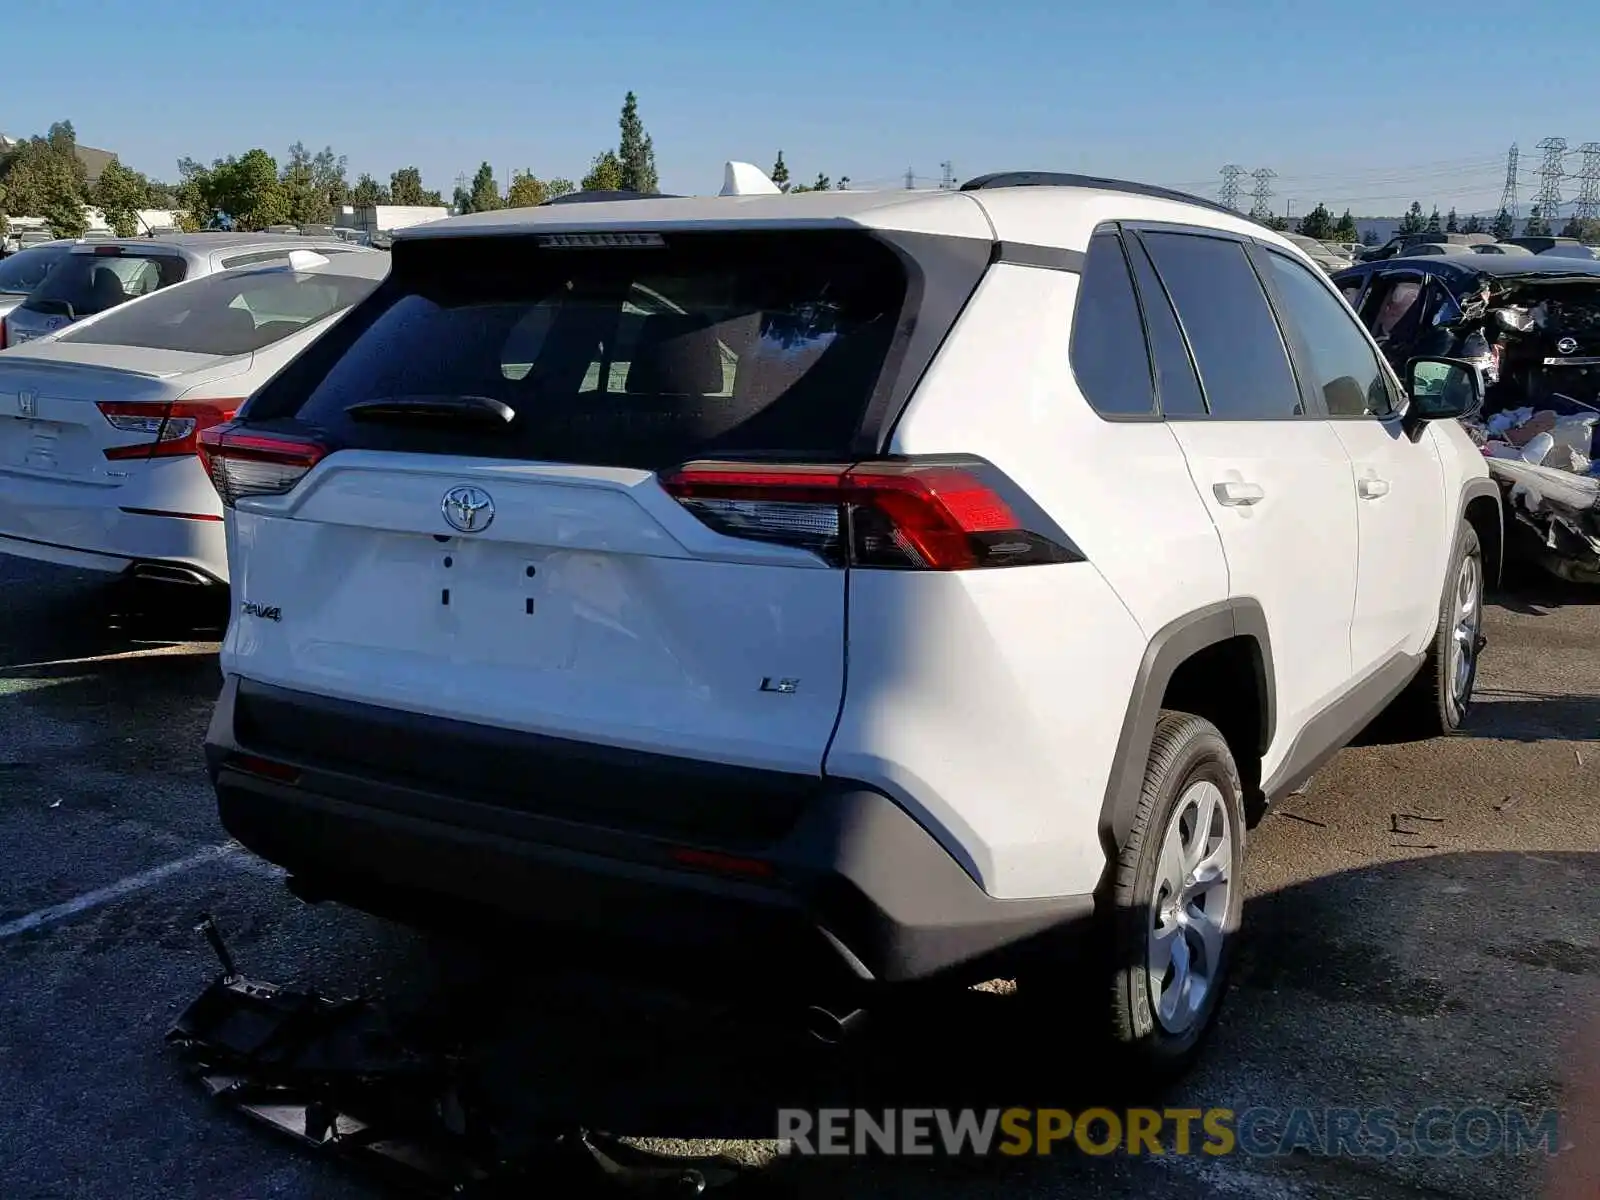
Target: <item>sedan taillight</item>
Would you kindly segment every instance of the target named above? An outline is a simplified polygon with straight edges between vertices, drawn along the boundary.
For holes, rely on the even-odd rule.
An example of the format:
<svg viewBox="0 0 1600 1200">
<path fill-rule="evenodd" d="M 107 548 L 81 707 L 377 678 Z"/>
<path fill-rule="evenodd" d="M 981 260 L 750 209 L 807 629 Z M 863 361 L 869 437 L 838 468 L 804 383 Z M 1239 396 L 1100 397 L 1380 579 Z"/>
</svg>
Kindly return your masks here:
<svg viewBox="0 0 1600 1200">
<path fill-rule="evenodd" d="M 106 459 L 121 460 L 184 456 L 196 453 L 200 431 L 229 421 L 243 400 L 235 398 L 166 403 L 134 402 L 98 402 L 97 406 L 110 425 L 123 432 L 148 435 L 146 441 L 105 449 Z"/>
</svg>

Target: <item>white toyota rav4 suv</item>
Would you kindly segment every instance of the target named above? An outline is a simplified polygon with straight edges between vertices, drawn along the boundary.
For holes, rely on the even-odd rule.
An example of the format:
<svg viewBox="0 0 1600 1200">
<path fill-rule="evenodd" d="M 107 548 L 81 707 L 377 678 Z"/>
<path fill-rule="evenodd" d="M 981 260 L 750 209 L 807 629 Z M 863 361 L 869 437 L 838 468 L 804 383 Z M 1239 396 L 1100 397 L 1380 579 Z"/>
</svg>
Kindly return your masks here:
<svg viewBox="0 0 1600 1200">
<path fill-rule="evenodd" d="M 1222 208 L 1160 189 L 1075 176 L 990 176 L 941 194 L 859 192 L 618 201 L 477 214 L 401 232 L 387 282 L 251 398 L 233 423 L 205 430 L 200 450 L 225 505 L 236 610 L 221 653 L 225 684 L 206 742 L 223 825 L 248 847 L 291 870 L 298 892 L 387 913 L 490 910 L 586 931 L 806 964 L 809 984 L 984 978 L 1012 970 L 1024 989 L 1105 984 L 1103 1026 L 1144 1067 L 1186 1062 L 1214 1017 L 1240 912 L 1246 825 L 1389 706 L 1433 733 L 1458 726 L 1473 690 L 1484 582 L 1500 569 L 1499 493 L 1457 422 L 1482 393 L 1471 366 L 1420 359 L 1398 380 L 1326 277 L 1288 241 Z"/>
</svg>

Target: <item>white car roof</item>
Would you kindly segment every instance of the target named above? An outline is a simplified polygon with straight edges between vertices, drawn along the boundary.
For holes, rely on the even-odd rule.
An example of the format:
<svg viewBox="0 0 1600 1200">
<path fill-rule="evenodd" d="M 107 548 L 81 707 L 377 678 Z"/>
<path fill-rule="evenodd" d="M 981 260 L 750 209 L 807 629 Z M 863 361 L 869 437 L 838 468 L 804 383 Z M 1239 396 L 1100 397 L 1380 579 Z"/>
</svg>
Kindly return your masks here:
<svg viewBox="0 0 1600 1200">
<path fill-rule="evenodd" d="M 1241 215 L 1201 199 L 1133 183 L 1064 175 L 1022 177 L 1052 181 L 1026 185 L 985 186 L 972 190 L 910 191 L 832 191 L 762 195 L 671 197 L 585 202 L 499 210 L 453 217 L 395 231 L 396 244 L 417 239 L 617 230 L 652 232 L 676 229 L 715 231 L 767 228 L 867 228 L 979 238 L 1082 251 L 1097 226 L 1112 220 L 1163 222 L 1202 226 L 1260 239 L 1304 257 L 1304 251 L 1288 239 Z"/>
</svg>

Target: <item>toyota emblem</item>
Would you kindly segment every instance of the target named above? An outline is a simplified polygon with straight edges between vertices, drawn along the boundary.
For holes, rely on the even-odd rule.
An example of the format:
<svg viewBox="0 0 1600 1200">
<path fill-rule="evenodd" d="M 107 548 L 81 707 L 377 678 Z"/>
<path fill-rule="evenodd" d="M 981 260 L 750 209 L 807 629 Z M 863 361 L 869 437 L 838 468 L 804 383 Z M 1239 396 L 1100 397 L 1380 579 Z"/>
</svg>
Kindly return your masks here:
<svg viewBox="0 0 1600 1200">
<path fill-rule="evenodd" d="M 495 513 L 492 498 L 483 490 L 474 486 L 464 485 L 450 489 L 444 496 L 441 507 L 443 516 L 450 526 L 463 533 L 475 533 L 483 531 L 492 523 Z"/>
</svg>

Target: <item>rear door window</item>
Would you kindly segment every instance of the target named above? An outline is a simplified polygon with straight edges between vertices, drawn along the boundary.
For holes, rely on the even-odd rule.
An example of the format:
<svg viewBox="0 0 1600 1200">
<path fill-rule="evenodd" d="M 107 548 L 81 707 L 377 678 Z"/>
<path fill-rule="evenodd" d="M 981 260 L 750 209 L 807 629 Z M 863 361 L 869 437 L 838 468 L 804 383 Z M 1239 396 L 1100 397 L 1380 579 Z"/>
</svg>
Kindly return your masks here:
<svg viewBox="0 0 1600 1200">
<path fill-rule="evenodd" d="M 182 281 L 187 273 L 187 262 L 180 255 L 122 252 L 118 253 L 69 253 L 48 275 L 22 307 L 29 310 L 67 316 L 76 319 L 115 307 L 127 301 Z"/>
<path fill-rule="evenodd" d="M 572 249 L 540 246 L 535 238 L 419 239 L 400 250 L 379 308 L 358 317 L 348 344 L 327 343 L 321 377 L 261 393 L 248 416 L 293 415 L 343 446 L 656 468 L 703 456 L 770 453 L 825 458 L 851 448 L 890 354 L 908 284 L 898 257 L 865 234 L 674 234 L 662 245 Z M 509 425 L 491 429 L 431 424 L 354 416 L 347 410 L 363 401 L 490 397 L 516 413 Z"/>
<path fill-rule="evenodd" d="M 1187 233 L 1150 232 L 1142 235 L 1191 345 L 1213 418 L 1228 420 L 1273 419 L 1303 415 L 1303 403 L 1282 336 L 1259 280 L 1241 242 L 1221 238 Z"/>
</svg>

